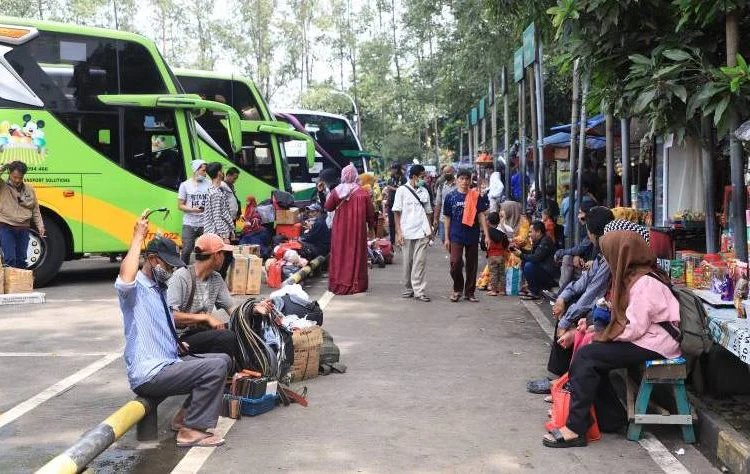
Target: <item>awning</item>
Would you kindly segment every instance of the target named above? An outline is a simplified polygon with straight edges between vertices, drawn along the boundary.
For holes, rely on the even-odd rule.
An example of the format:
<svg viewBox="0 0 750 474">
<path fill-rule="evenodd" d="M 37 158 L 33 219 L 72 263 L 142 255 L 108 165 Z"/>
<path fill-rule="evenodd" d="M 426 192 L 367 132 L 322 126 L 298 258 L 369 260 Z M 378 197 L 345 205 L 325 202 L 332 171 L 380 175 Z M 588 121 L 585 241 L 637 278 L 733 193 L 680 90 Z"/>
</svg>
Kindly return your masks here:
<svg viewBox="0 0 750 474">
<path fill-rule="evenodd" d="M 587 120 L 586 125 L 586 132 L 590 134 L 601 135 L 605 135 L 605 118 L 603 114 L 599 114 Z M 551 131 L 565 131 L 569 132 L 572 126 L 571 124 L 566 124 L 555 126 L 550 128 Z M 578 122 L 578 126 L 580 127 L 582 123 Z"/>
<path fill-rule="evenodd" d="M 559 132 L 544 138 L 543 145 L 557 148 L 569 148 L 570 144 L 570 133 L 566 132 Z M 602 137 L 591 135 L 587 135 L 586 140 L 586 148 L 595 150 L 604 149 L 606 145 L 606 139 Z"/>
</svg>

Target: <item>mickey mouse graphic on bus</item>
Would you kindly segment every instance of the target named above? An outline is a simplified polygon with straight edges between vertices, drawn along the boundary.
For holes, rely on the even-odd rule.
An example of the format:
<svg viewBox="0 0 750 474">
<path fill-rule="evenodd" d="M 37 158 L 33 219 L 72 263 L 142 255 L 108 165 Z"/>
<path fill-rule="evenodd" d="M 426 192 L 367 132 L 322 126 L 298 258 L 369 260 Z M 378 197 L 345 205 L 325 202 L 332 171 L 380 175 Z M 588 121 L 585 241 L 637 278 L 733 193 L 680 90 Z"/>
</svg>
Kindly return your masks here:
<svg viewBox="0 0 750 474">
<path fill-rule="evenodd" d="M 31 114 L 25 114 L 22 118 L 22 125 L 5 121 L 0 122 L 0 164 L 17 160 L 22 161 L 28 164 L 37 164 L 42 162 L 46 156 L 47 152 L 44 128 L 45 124 L 44 120 L 32 120 Z"/>
</svg>

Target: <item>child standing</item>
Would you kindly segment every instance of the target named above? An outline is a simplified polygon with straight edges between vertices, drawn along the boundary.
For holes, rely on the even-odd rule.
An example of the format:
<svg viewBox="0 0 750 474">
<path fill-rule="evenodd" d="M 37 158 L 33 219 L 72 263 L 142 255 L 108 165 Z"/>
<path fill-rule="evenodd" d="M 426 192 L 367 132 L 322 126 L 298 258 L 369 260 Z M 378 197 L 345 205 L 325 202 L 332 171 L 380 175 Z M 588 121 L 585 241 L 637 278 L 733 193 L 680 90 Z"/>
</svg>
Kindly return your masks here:
<svg viewBox="0 0 750 474">
<path fill-rule="evenodd" d="M 490 276 L 490 291 L 486 294 L 489 296 L 505 295 L 505 260 L 507 256 L 507 250 L 509 242 L 506 233 L 497 229 L 500 223 L 499 213 L 495 212 L 489 212 L 487 216 L 489 236 L 491 243 L 487 250 L 487 259 Z"/>
</svg>

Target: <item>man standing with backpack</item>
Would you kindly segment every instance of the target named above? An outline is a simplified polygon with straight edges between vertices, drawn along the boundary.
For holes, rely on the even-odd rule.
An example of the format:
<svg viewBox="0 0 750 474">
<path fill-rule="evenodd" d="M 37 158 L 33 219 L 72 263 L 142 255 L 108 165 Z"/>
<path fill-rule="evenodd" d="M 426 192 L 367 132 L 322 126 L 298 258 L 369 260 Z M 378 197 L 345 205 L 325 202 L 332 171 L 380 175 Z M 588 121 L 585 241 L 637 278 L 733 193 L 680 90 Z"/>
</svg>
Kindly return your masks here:
<svg viewBox="0 0 750 474">
<path fill-rule="evenodd" d="M 432 233 L 432 229 L 430 225 L 432 212 L 429 193 L 425 187 L 425 168 L 421 165 L 413 165 L 409 171 L 409 182 L 397 188 L 393 201 L 393 209 L 395 225 L 396 242 L 399 246 L 403 246 L 403 274 L 405 290 L 401 297 L 407 298 L 414 297 L 420 301 L 429 302 L 430 298 L 425 295 L 426 279 L 426 253 Z"/>
</svg>

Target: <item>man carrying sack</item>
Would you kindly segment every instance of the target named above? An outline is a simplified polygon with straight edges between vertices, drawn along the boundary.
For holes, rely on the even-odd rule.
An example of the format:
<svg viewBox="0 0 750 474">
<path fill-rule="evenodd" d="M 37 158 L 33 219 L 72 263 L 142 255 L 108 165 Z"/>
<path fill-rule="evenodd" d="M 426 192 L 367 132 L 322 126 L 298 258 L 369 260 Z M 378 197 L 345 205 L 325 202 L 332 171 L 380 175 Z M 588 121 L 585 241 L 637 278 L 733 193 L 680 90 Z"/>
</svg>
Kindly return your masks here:
<svg viewBox="0 0 750 474">
<path fill-rule="evenodd" d="M 409 171 L 409 182 L 397 188 L 394 199 L 393 207 L 397 244 L 403 247 L 403 277 L 406 290 L 401 296 L 405 298 L 413 297 L 420 301 L 429 302 L 430 298 L 425 295 L 426 279 L 426 253 L 432 233 L 431 222 L 432 210 L 429 193 L 425 187 L 425 168 L 421 165 L 413 165 Z"/>
</svg>

